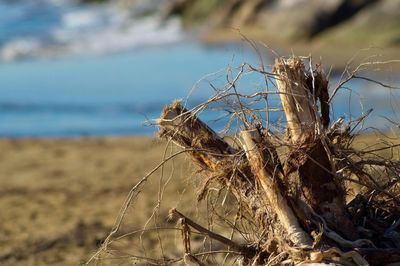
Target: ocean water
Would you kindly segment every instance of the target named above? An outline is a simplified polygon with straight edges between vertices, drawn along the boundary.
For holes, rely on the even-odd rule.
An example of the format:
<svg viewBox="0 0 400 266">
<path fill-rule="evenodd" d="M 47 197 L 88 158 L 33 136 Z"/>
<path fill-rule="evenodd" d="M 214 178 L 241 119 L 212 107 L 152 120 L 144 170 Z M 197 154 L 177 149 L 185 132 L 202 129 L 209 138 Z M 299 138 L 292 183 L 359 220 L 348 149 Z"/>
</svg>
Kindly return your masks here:
<svg viewBox="0 0 400 266">
<path fill-rule="evenodd" d="M 136 16 L 131 11 L 116 4 L 117 1 L 111 1 L 107 4 L 97 5 L 87 5 L 79 4 L 73 0 L 19 0 L 15 1 L 5 0 L 0 0 L 0 60 L 10 61 L 22 58 L 58 56 L 68 54 L 76 54 L 80 55 L 109 53 L 130 50 L 136 47 L 140 47 L 177 42 L 183 38 L 179 19 L 162 20 L 156 13 L 146 16 Z"/>
<path fill-rule="evenodd" d="M 227 74 L 233 76 L 237 73 L 236 67 L 245 61 L 257 66 L 258 62 L 255 55 L 241 44 L 224 46 L 207 47 L 188 39 L 181 28 L 179 20 L 162 21 L 157 15 L 134 17 L 112 5 L 79 5 L 69 0 L 31 0 L 9 1 L 0 0 L 0 137 L 68 137 L 124 135 L 150 135 L 156 132 L 154 121 L 159 115 L 164 105 L 176 99 L 185 99 L 189 108 L 197 105 L 214 93 L 214 88 L 223 88 Z M 342 115 L 349 121 L 357 118 L 371 108 L 375 110 L 362 126 L 388 130 L 395 128 L 399 120 L 399 93 L 395 90 L 389 90 L 361 80 L 354 80 L 339 92 L 333 102 L 332 112 L 334 120 Z M 242 93 L 253 93 L 260 90 L 265 90 L 264 77 L 260 75 L 246 74 L 237 84 L 237 89 Z M 228 120 L 229 110 L 214 105 L 217 111 L 200 113 L 201 117 L 219 131 Z M 270 115 L 270 126 L 279 129 L 279 124 L 284 123 L 282 112 L 275 112 Z M 398 77 L 392 73 L 394 77 L 376 76 L 398 87 Z M 270 96 L 271 107 L 281 108 L 277 96 Z M 332 75 L 331 90 L 339 80 L 339 76 Z M 264 108 L 265 104 L 261 100 L 255 107 Z"/>
<path fill-rule="evenodd" d="M 26 0 L 12 1 L 0 0 L 0 136 L 13 137 L 30 137 L 96 135 L 143 133 L 148 133 L 155 129 L 141 126 L 147 118 L 155 115 L 165 101 L 181 95 L 180 90 L 189 84 L 190 73 L 186 73 L 187 78 L 180 78 L 167 64 L 184 63 L 173 57 L 179 54 L 186 55 L 189 49 L 169 46 L 182 40 L 182 32 L 178 19 L 163 21 L 156 14 L 144 17 L 135 17 L 129 12 L 112 3 L 104 5 L 84 5 L 68 0 Z M 200 50 L 188 56 L 188 63 L 197 64 L 198 58 L 205 53 Z M 202 73 L 207 64 L 200 68 L 193 67 L 193 75 Z M 176 70 L 182 73 L 185 69 L 178 66 Z M 171 49 L 172 55 L 168 56 Z"/>
<path fill-rule="evenodd" d="M 0 136 L 15 137 L 29 137 L 97 135 L 150 134 L 156 130 L 153 126 L 146 126 L 150 120 L 158 117 L 164 105 L 176 99 L 185 99 L 197 81 L 211 72 L 222 72 L 219 76 L 226 75 L 224 70 L 232 61 L 232 55 L 236 49 L 232 48 L 215 49 L 207 48 L 191 43 L 138 49 L 133 51 L 93 56 L 72 56 L 49 59 L 37 59 L 0 63 Z M 212 89 L 205 80 L 197 85 L 197 89 L 192 92 L 189 103 L 193 106 L 212 94 Z"/>
</svg>

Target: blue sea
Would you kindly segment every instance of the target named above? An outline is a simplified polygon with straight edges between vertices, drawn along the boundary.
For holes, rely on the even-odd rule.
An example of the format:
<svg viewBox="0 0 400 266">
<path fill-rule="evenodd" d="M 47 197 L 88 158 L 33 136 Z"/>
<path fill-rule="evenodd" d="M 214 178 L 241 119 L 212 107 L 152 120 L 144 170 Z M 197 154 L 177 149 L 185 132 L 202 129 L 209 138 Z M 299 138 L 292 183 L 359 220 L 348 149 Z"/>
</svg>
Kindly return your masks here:
<svg viewBox="0 0 400 266">
<path fill-rule="evenodd" d="M 184 99 L 190 108 L 212 96 L 216 87 L 223 88 L 227 76 L 237 74 L 237 67 L 244 62 L 259 66 L 256 55 L 243 44 L 212 46 L 202 45 L 183 31 L 178 19 L 163 21 L 156 15 L 134 17 L 112 5 L 80 5 L 68 0 L 31 0 L 10 1 L 0 0 L 0 136 L 17 138 L 26 137 L 64 137 L 138 135 L 153 135 L 157 129 L 154 124 L 164 105 L 176 99 Z M 332 112 L 334 119 L 344 116 L 348 121 L 355 119 L 371 108 L 375 109 L 363 126 L 386 130 L 395 129 L 399 120 L 400 94 L 395 90 L 390 90 L 362 80 L 354 80 L 339 92 L 333 102 Z M 266 89 L 263 76 L 247 74 L 238 84 L 238 90 L 244 94 Z M 214 112 L 204 112 L 200 116 L 219 131 L 227 121 L 223 107 Z M 376 78 L 399 88 L 400 81 L 395 73 L 380 75 L 373 73 Z M 281 124 L 282 112 L 271 113 L 271 123 Z M 339 80 L 340 75 L 331 74 L 331 90 Z M 280 108 L 276 98 L 276 108 Z"/>
</svg>

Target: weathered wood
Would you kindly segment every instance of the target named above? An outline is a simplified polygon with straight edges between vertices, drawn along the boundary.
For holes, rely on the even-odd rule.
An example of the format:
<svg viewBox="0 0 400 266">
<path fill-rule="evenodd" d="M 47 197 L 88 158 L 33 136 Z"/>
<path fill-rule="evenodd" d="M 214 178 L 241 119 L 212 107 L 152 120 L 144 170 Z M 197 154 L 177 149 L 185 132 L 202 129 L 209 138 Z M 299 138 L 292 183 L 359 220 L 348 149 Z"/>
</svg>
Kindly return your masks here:
<svg viewBox="0 0 400 266">
<path fill-rule="evenodd" d="M 235 197 L 246 209 L 253 222 L 259 222 L 261 226 L 266 224 L 267 219 L 270 215 L 267 210 L 262 192 L 256 189 L 256 183 L 251 171 L 250 167 L 244 159 L 243 161 L 244 152 L 233 148 L 221 138 L 210 128 L 193 114 L 184 108 L 180 102 L 177 102 L 165 107 L 158 122 L 160 129 L 160 136 L 171 140 L 179 146 L 187 150 L 194 162 L 200 166 L 209 176 L 218 176 L 217 180 L 225 187 L 229 189 Z"/>
<path fill-rule="evenodd" d="M 272 72 L 278 75 L 277 85 L 287 121 L 287 129 L 290 136 L 290 153 L 284 165 L 284 172 L 288 189 L 287 194 L 296 202 L 304 202 L 327 220 L 330 227 L 351 239 L 356 239 L 358 235 L 356 230 L 350 221 L 346 216 L 344 190 L 341 185 L 335 178 L 328 152 L 329 148 L 324 142 L 321 123 L 315 100 L 320 96 L 325 101 L 328 87 L 320 87 L 327 86 L 321 73 L 310 73 L 306 71 L 302 60 L 298 58 L 291 58 L 287 60 L 281 58 L 276 61 Z M 326 128 L 326 123 L 329 119 L 326 109 L 330 107 L 324 101 L 324 111 L 322 116 Z M 310 77 L 319 78 L 310 83 Z"/>
<path fill-rule="evenodd" d="M 316 135 L 317 128 L 315 106 L 311 104 L 312 102 L 312 94 L 307 86 L 306 77 L 304 74 L 304 66 L 302 60 L 295 58 L 285 60 L 281 58 L 276 60 L 273 71 L 278 77 L 276 81 L 287 122 L 287 129 L 293 143 L 296 144 L 303 143 L 307 140 L 312 140 Z"/>
<path fill-rule="evenodd" d="M 345 203 L 345 191 L 343 181 L 337 174 L 336 168 L 344 168 L 334 160 L 338 158 L 339 145 L 332 140 L 332 133 L 327 129 L 329 125 L 329 105 L 328 82 L 320 67 L 313 70 L 306 70 L 302 60 L 298 58 L 282 59 L 276 61 L 273 71 L 277 78 L 277 85 L 287 122 L 287 130 L 291 139 L 281 141 L 287 144 L 288 152 L 282 165 L 275 147 L 261 126 L 241 132 L 240 147 L 234 148 L 192 113 L 184 108 L 179 101 L 165 108 L 158 122 L 160 127 L 160 136 L 167 138 L 186 150 L 190 156 L 203 170 L 206 185 L 213 179 L 230 191 L 236 198 L 250 222 L 255 222 L 257 232 L 263 231 L 262 239 L 258 239 L 255 249 L 250 252 L 255 258 L 247 257 L 248 261 L 266 262 L 270 254 L 288 254 L 289 258 L 293 255 L 293 261 L 310 259 L 310 265 L 325 265 L 334 258 L 341 262 L 348 263 L 379 265 L 400 260 L 399 249 L 381 249 L 376 247 L 398 247 L 386 239 L 382 243 L 380 234 L 387 232 L 391 227 L 396 228 L 399 222 L 398 217 L 385 218 L 389 223 L 377 229 L 370 225 L 370 217 L 364 217 L 364 222 L 359 221 L 362 217 L 353 217 L 356 213 L 366 206 L 354 206 L 349 212 Z M 221 238 L 234 250 L 241 250 L 241 246 Z M 220 238 L 208 231 L 209 237 Z M 306 249 L 292 248 L 293 244 L 298 247 L 309 247 Z M 246 128 L 256 124 L 249 121 Z M 380 210 L 378 205 L 372 210 Z"/>
<path fill-rule="evenodd" d="M 183 107 L 180 101 L 176 101 L 172 104 L 165 107 L 158 122 L 160 128 L 159 137 L 169 138 L 177 145 L 183 148 L 189 149 L 187 148 L 196 149 L 190 153 L 194 158 L 196 163 L 202 167 L 214 171 L 219 171 L 223 166 L 221 165 L 227 156 L 236 154 L 239 152 L 229 145 L 210 128 L 194 115 Z"/>
<path fill-rule="evenodd" d="M 276 214 L 279 222 L 283 225 L 289 238 L 296 246 L 307 247 L 311 247 L 312 241 L 309 235 L 301 227 L 297 220 L 297 218 L 294 214 L 292 209 L 289 206 L 286 200 L 282 195 L 278 183 L 279 177 L 277 176 L 282 174 L 282 172 L 276 169 L 277 165 L 272 156 L 268 156 L 270 153 L 262 151 L 262 144 L 267 142 L 262 139 L 258 130 L 254 129 L 255 130 L 243 131 L 240 133 L 243 141 L 243 146 L 252 170 L 259 181 L 271 206 L 274 206 L 273 210 Z"/>
</svg>

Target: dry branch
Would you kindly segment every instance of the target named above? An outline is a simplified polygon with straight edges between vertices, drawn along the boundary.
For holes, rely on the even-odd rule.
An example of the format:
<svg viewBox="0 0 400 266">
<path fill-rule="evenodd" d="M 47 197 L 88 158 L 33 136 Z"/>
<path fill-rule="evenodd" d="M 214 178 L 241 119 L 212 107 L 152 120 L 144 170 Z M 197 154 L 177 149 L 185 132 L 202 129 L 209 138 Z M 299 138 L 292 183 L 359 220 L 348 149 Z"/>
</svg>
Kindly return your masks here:
<svg viewBox="0 0 400 266">
<path fill-rule="evenodd" d="M 327 145 L 321 124 L 315 100 L 317 95 L 323 95 L 320 99 L 322 107 L 330 109 L 326 102 L 327 98 L 328 84 L 322 72 L 306 71 L 302 60 L 295 57 L 287 60 L 283 59 L 277 59 L 272 72 L 278 75 L 277 82 L 278 91 L 281 92 L 281 99 L 287 121 L 287 128 L 291 138 L 292 147 L 291 152 L 284 166 L 284 173 L 287 179 L 289 196 L 293 198 L 294 202 L 301 202 L 300 205 L 308 205 L 328 221 L 330 227 L 343 233 L 347 238 L 354 239 L 358 237 L 354 227 L 346 216 L 345 210 L 344 191 L 341 184 L 335 178 L 333 166 L 330 157 L 330 149 Z M 326 117 L 323 121 L 330 121 Z M 298 210 L 302 208 L 292 206 Z M 303 214 L 306 218 L 310 214 Z M 310 83 L 310 77 L 314 81 Z"/>
<path fill-rule="evenodd" d="M 319 131 L 316 116 L 315 107 L 312 103 L 312 93 L 308 87 L 306 82 L 308 77 L 305 74 L 303 61 L 298 58 L 293 58 L 286 60 L 281 58 L 276 60 L 273 71 L 278 77 L 276 80 L 282 104 L 284 109 L 287 122 L 287 128 L 293 143 L 298 144 L 313 140 L 316 135 L 315 133 Z"/>
<path fill-rule="evenodd" d="M 266 144 L 267 140 L 262 139 L 258 129 L 248 131 L 242 131 L 241 136 L 243 140 L 243 146 L 254 174 L 258 179 L 262 186 L 270 205 L 274 206 L 273 210 L 276 214 L 279 222 L 283 225 L 289 238 L 296 246 L 303 247 L 311 247 L 312 241 L 309 235 L 301 228 L 293 211 L 289 206 L 286 200 L 282 195 L 281 189 L 278 185 L 279 179 L 282 179 L 282 173 L 270 153 L 277 153 L 274 151 L 262 151 L 261 148 L 268 149 L 273 149 L 272 145 Z"/>
<path fill-rule="evenodd" d="M 191 150 L 189 153 L 196 164 L 198 164 L 205 172 L 208 177 L 218 180 L 223 186 L 229 189 L 236 198 L 247 210 L 251 217 L 252 221 L 265 225 L 266 220 L 269 216 L 268 211 L 264 203 L 264 199 L 261 193 L 256 188 L 255 181 L 247 162 L 243 160 L 244 152 L 233 148 L 204 123 L 189 111 L 184 108 L 180 102 L 176 102 L 171 105 L 164 108 L 163 112 L 159 120 L 160 130 L 160 136 L 166 138 L 170 139 L 180 147 Z"/>
<path fill-rule="evenodd" d="M 242 257 L 244 263 L 255 265 L 330 265 L 331 261 L 337 265 L 382 265 L 400 261 L 400 161 L 378 156 L 379 152 L 397 147 L 399 143 L 358 151 L 352 147 L 354 125 L 346 125 L 343 118 L 330 127 L 328 81 L 320 66 L 305 68 L 303 59 L 293 57 L 288 59 L 278 58 L 271 73 L 243 64 L 234 79 L 221 90 L 213 87 L 218 93 L 193 111 L 186 110 L 181 102 L 177 101 L 165 107 L 158 121 L 161 137 L 170 140 L 183 149 L 167 158 L 134 186 L 130 191 L 115 225 L 101 247 L 88 262 L 101 259 L 101 254 L 111 255 L 111 245 L 134 232 L 117 236 L 128 209 L 150 176 L 167 162 L 178 154 L 187 153 L 201 169 L 203 184 L 199 199 L 207 198 L 208 211 L 215 214 L 232 228 L 230 239 L 203 227 L 173 208 L 170 213 L 183 221 L 182 235 L 185 253 L 183 260 L 187 265 L 205 265 L 199 258 L 219 251 L 192 253 L 190 243 L 190 227 L 230 248 L 222 253 Z M 217 102 L 223 102 L 232 119 L 236 117 L 239 123 L 240 138 L 233 136 L 237 146 L 231 145 L 197 117 L 197 112 Z M 263 108 L 251 106 L 255 101 L 266 100 L 267 111 L 281 108 L 269 108 L 268 95 L 279 94 L 287 124 L 286 130 L 290 138 L 283 137 L 282 131 L 273 132 L 274 128 L 263 128 Z M 270 82 L 277 87 L 277 91 L 262 91 L 249 95 L 239 93 L 236 84 L 248 66 L 249 72 L 263 75 L 266 83 Z M 235 218 L 233 222 L 216 211 L 215 203 L 223 190 L 230 192 L 236 199 Z M 127 256 L 156 264 L 181 261 L 182 258 L 171 259 L 162 252 L 162 259 L 151 259 L 140 256 Z M 355 182 L 361 187 L 346 204 L 345 198 Z M 207 193 L 211 183 L 218 185 L 218 193 Z M 235 243 L 236 237 L 241 237 L 241 243 Z M 169 229 L 156 226 L 155 230 Z M 271 123 L 267 117 L 266 124 L 270 127 Z M 161 247 L 161 235 L 157 235 Z M 355 121 L 361 122 L 366 116 Z"/>
<path fill-rule="evenodd" d="M 294 57 L 289 59 L 280 58 L 274 63 L 273 74 L 286 118 L 289 139 L 277 138 L 279 143 L 287 145 L 289 151 L 284 159 L 278 155 L 276 143 L 272 141 L 256 115 L 249 114 L 249 119 L 242 113 L 243 125 L 246 130 L 240 132 L 241 147 L 233 147 L 191 112 L 184 108 L 180 102 L 176 102 L 164 108 L 158 123 L 160 127 L 160 136 L 169 139 L 188 152 L 196 164 L 200 166 L 204 174 L 206 187 L 210 181 L 215 181 L 234 195 L 239 205 L 246 208 L 248 221 L 257 221 L 258 231 L 266 232 L 250 252 L 246 252 L 247 260 L 257 263 L 273 262 L 278 263 L 286 259 L 291 263 L 309 260 L 322 264 L 327 261 L 338 261 L 345 264 L 367 265 L 367 261 L 372 264 L 378 263 L 379 254 L 386 255 L 385 263 L 400 260 L 398 252 L 400 237 L 397 228 L 400 223 L 400 214 L 389 212 L 399 207 L 395 194 L 391 189 L 398 185 L 398 179 L 385 181 L 384 186 L 380 185 L 371 178 L 368 200 L 357 200 L 365 196 L 357 197 L 347 205 L 345 201 L 346 191 L 344 180 L 348 171 L 361 177 L 370 174 L 363 172 L 355 172 L 354 168 L 361 164 L 361 169 L 365 164 L 383 165 L 389 172 L 398 173 L 398 164 L 393 162 L 389 164 L 381 159 L 361 159 L 353 161 L 352 154 L 362 158 L 364 154 L 355 152 L 350 148 L 352 139 L 350 127 L 342 128 L 343 121 L 335 124 L 330 128 L 328 82 L 320 66 L 307 70 L 302 59 Z M 243 251 L 243 246 L 201 227 L 175 210 L 175 216 L 186 219 L 190 226 L 229 246 L 234 250 Z M 220 100 L 229 95 L 236 96 L 236 105 L 243 109 L 242 99 L 246 98 L 237 92 L 234 82 L 221 95 L 213 97 L 208 103 Z M 376 217 L 366 213 L 366 209 L 383 214 L 385 218 Z M 246 112 L 257 112 L 246 106 Z M 271 254 L 270 259 L 265 258 L 266 254 Z M 387 202 L 393 202 L 394 209 Z M 379 198 L 376 191 L 382 194 Z"/>
<path fill-rule="evenodd" d="M 221 170 L 221 161 L 225 155 L 233 155 L 238 152 L 221 138 L 210 128 L 198 118 L 192 114 L 182 106 L 181 102 L 177 101 L 172 104 L 172 105 L 165 107 L 161 116 L 158 122 L 160 129 L 159 135 L 162 137 L 170 138 L 175 144 L 183 148 L 192 148 L 199 150 L 191 153 L 195 158 L 195 160 L 201 167 L 215 171 Z"/>
<path fill-rule="evenodd" d="M 257 253 L 255 248 L 254 247 L 250 247 L 238 244 L 227 238 L 221 235 L 215 233 L 205 228 L 184 215 L 174 208 L 170 210 L 170 216 L 175 217 L 181 219 L 183 219 L 183 222 L 196 230 L 201 233 L 213 239 L 218 241 L 223 244 L 224 244 L 232 249 L 232 250 L 240 252 L 240 253 L 250 257 L 254 256 Z"/>
</svg>

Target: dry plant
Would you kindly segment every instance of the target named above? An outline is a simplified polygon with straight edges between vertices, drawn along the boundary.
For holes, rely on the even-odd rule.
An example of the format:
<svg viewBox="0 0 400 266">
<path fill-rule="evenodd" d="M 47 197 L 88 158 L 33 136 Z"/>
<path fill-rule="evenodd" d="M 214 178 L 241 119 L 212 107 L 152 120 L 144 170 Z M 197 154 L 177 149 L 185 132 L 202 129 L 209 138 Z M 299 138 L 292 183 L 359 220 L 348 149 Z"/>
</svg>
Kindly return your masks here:
<svg viewBox="0 0 400 266">
<path fill-rule="evenodd" d="M 378 66 L 394 62 L 375 62 L 363 64 L 352 70 L 348 66 L 336 88 L 329 94 L 329 82 L 320 64 L 314 65 L 310 57 L 278 57 L 269 73 L 263 63 L 257 68 L 247 64 L 241 64 L 236 71 L 230 70 L 227 75 L 227 84 L 222 88 L 215 88 L 215 94 L 205 102 L 191 109 L 187 109 L 182 101 L 176 101 L 165 107 L 158 121 L 159 136 L 181 148 L 165 160 L 132 188 L 114 228 L 97 252 L 88 263 L 101 260 L 108 256 L 119 257 L 113 253 L 112 243 L 124 236 L 120 232 L 121 224 L 129 207 L 152 174 L 177 155 L 184 153 L 197 165 L 201 183 L 197 199 L 207 202 L 207 211 L 213 213 L 230 226 L 230 230 L 224 230 L 209 221 L 206 227 L 174 208 L 170 210 L 170 219 L 179 222 L 177 226 L 159 226 L 129 233 L 144 238 L 143 232 L 155 232 L 161 248 L 161 258 L 150 258 L 149 254 L 124 255 L 136 262 L 144 264 L 163 264 L 184 263 L 188 265 L 232 264 L 257 265 L 382 265 L 400 261 L 400 163 L 395 156 L 385 157 L 378 152 L 385 151 L 396 151 L 397 144 L 386 142 L 375 148 L 365 149 L 356 149 L 353 144 L 357 130 L 370 113 L 352 121 L 339 120 L 331 124 L 330 117 L 331 102 L 337 91 L 352 79 L 359 78 L 389 87 L 385 84 L 359 75 L 360 70 L 367 66 Z M 199 118 L 201 111 L 212 109 L 225 110 L 228 132 L 224 137 L 218 134 Z M 176 231 L 182 238 L 181 255 L 176 257 L 166 254 L 162 244 L 162 231 Z M 241 93 L 236 85 L 243 76 L 249 74 L 261 75 L 265 82 L 265 88 L 252 94 Z M 220 245 L 210 245 L 202 250 L 193 246 L 197 234 L 203 239 Z M 283 114 L 285 118 L 274 125 L 270 118 L 276 112 Z"/>
</svg>

